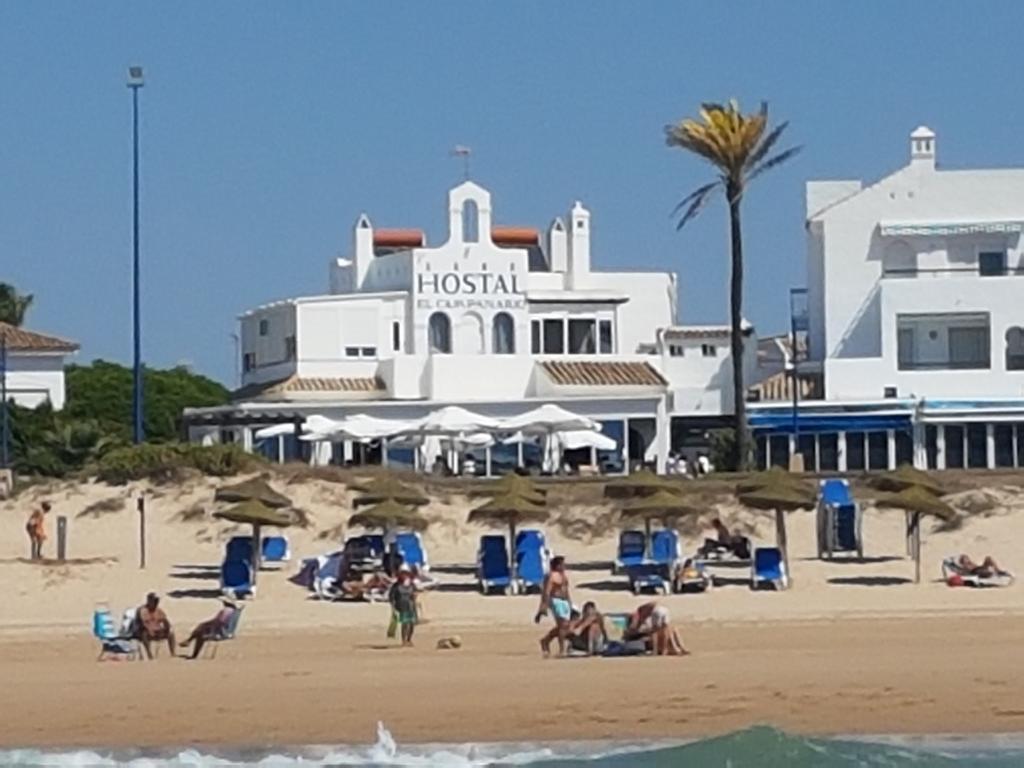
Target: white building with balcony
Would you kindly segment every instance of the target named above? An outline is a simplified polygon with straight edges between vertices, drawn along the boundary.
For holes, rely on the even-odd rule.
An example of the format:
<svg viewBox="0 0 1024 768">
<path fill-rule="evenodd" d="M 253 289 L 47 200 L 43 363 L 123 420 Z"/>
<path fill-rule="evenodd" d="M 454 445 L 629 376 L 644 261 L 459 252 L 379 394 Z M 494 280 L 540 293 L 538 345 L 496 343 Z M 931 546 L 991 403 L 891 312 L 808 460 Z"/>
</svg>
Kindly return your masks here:
<svg viewBox="0 0 1024 768">
<path fill-rule="evenodd" d="M 791 450 L 800 450 L 810 468 L 850 470 L 882 468 L 909 461 L 932 468 L 1024 466 L 1024 186 L 1024 169 L 946 170 L 936 166 L 937 136 L 924 126 L 911 133 L 908 165 L 869 186 L 858 180 L 808 182 L 807 188 L 808 377 L 823 377 L 823 400 L 802 404 L 795 447 L 790 404 L 756 406 L 751 422 L 760 435 L 761 463 L 785 463 Z"/>
<path fill-rule="evenodd" d="M 328 294 L 278 301 L 241 315 L 242 386 L 230 406 L 188 410 L 184 416 L 193 440 L 235 440 L 249 446 L 260 427 L 278 423 L 300 423 L 313 414 L 335 419 L 358 413 L 401 420 L 418 418 L 443 405 L 460 405 L 487 416 L 510 417 L 549 401 L 598 421 L 619 446 L 612 456 L 590 458 L 600 464 L 648 461 L 663 466 L 671 446 L 681 447 L 723 421 L 732 404 L 728 328 L 677 325 L 677 277 L 667 273 L 598 271 L 591 268 L 591 214 L 578 201 L 565 218 L 555 218 L 546 231 L 495 224 L 490 193 L 468 180 L 450 191 L 447 202 L 448 235 L 444 242 L 429 245 L 422 229 L 378 229 L 364 213 L 353 227 L 351 256 L 331 262 Z M 350 459 L 354 446 L 338 444 L 333 448 L 333 461 Z M 751 342 L 745 365 L 756 371 L 757 345 L 750 328 Z"/>
</svg>

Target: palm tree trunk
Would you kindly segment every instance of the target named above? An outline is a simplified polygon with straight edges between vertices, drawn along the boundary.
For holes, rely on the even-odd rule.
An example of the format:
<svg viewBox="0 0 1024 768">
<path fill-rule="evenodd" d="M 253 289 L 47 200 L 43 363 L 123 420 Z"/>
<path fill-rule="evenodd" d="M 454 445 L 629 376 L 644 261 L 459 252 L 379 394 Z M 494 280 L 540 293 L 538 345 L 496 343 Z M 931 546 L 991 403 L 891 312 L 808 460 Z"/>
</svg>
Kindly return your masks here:
<svg viewBox="0 0 1024 768">
<path fill-rule="evenodd" d="M 729 204 L 731 259 L 730 299 L 731 348 L 734 418 L 735 450 L 736 471 L 744 471 L 748 469 L 750 452 L 748 431 L 746 419 L 744 375 L 743 365 L 744 357 L 743 313 L 742 309 L 743 293 L 743 259 L 740 204 L 742 189 L 740 185 L 734 182 L 729 182 L 726 189 Z"/>
</svg>

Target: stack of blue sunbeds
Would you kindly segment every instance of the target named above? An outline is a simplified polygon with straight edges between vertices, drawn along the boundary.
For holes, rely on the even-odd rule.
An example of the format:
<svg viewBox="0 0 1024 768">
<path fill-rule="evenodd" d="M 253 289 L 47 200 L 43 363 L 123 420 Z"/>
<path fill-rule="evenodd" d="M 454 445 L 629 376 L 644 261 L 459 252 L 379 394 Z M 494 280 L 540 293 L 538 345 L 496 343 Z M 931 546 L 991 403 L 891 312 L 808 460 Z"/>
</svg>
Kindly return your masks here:
<svg viewBox="0 0 1024 768">
<path fill-rule="evenodd" d="M 817 512 L 818 558 L 831 558 L 836 553 L 855 553 L 858 557 L 863 558 L 862 516 L 860 507 L 854 499 L 850 490 L 848 482 L 844 479 L 833 478 L 820 481 Z"/>
<path fill-rule="evenodd" d="M 511 572 L 507 538 L 502 535 L 486 535 L 481 537 L 477 557 L 477 572 L 480 591 L 484 594 L 499 592 L 509 595 L 523 593 L 538 592 L 542 589 L 549 557 L 545 536 L 542 531 L 529 529 L 518 532 L 514 541 L 516 574 L 514 579 Z"/>
<path fill-rule="evenodd" d="M 673 575 L 681 557 L 679 537 L 675 530 L 664 529 L 655 532 L 651 537 L 649 558 L 646 551 L 646 535 L 640 531 L 624 531 L 620 536 L 619 546 L 614 571 L 626 575 L 629 580 L 631 590 L 636 594 L 651 590 L 667 594 L 673 582 Z"/>
<path fill-rule="evenodd" d="M 256 591 L 253 582 L 253 539 L 249 536 L 236 536 L 229 539 L 225 547 L 225 555 L 221 567 L 221 588 L 223 593 L 240 598 L 252 597 Z M 267 565 L 283 564 L 290 560 L 290 548 L 287 538 L 282 536 L 269 536 L 261 539 L 261 563 Z"/>
</svg>

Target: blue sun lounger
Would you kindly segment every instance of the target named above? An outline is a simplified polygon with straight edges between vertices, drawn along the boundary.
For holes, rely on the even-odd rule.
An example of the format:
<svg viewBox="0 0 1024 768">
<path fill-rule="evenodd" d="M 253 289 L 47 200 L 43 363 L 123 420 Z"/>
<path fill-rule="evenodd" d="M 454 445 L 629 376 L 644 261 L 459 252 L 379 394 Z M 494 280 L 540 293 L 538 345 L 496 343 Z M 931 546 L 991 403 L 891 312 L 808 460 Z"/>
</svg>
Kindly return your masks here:
<svg viewBox="0 0 1024 768">
<path fill-rule="evenodd" d="M 819 500 L 817 512 L 818 542 L 818 558 L 829 557 L 838 552 L 854 553 L 859 557 L 863 557 L 862 519 L 861 510 L 851 493 L 848 482 L 844 479 L 832 478 L 821 481 L 819 488 Z"/>
<path fill-rule="evenodd" d="M 252 571 L 250 562 L 235 559 L 223 561 L 221 568 L 221 589 L 224 594 L 240 598 L 250 597 L 254 595 L 255 589 L 252 583 Z"/>
<path fill-rule="evenodd" d="M 429 565 L 420 534 L 413 532 L 404 532 L 396 535 L 396 545 L 401 556 L 404 564 L 415 567 L 422 572 L 428 569 Z"/>
<path fill-rule="evenodd" d="M 275 564 L 280 565 L 290 561 L 290 546 L 287 537 L 283 536 L 269 536 L 262 539 L 261 545 L 262 561 L 263 564 Z"/>
<path fill-rule="evenodd" d="M 650 589 L 667 595 L 672 579 L 672 575 L 680 556 L 680 546 L 678 534 L 675 530 L 665 529 L 654 532 L 651 538 L 651 558 L 636 564 L 626 566 L 624 570 L 629 578 L 631 590 L 637 595 Z"/>
<path fill-rule="evenodd" d="M 778 590 L 788 589 L 789 579 L 785 562 L 781 550 L 776 547 L 764 547 L 755 549 L 751 567 L 751 589 L 771 588 Z"/>
<path fill-rule="evenodd" d="M 523 592 L 538 591 L 542 589 L 547 570 L 547 552 L 545 538 L 542 532 L 534 530 L 526 530 L 519 533 L 516 538 L 516 552 L 517 574 L 519 585 Z"/>
<path fill-rule="evenodd" d="M 513 594 L 515 590 L 510 571 L 508 554 L 505 537 L 498 535 L 486 535 L 481 537 L 478 553 L 478 580 L 480 591 L 485 595 L 497 590 L 501 591 L 505 594 Z"/>
<path fill-rule="evenodd" d="M 627 530 L 620 533 L 618 548 L 613 573 L 624 573 L 627 568 L 642 565 L 646 562 L 646 537 L 643 531 L 635 530 Z"/>
</svg>

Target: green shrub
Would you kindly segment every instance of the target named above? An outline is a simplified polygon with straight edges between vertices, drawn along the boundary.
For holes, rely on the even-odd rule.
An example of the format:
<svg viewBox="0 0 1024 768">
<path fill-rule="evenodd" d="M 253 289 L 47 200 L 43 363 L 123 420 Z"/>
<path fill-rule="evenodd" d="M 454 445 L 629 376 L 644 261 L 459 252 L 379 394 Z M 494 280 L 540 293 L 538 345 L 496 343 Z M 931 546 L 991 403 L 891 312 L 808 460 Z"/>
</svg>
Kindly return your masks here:
<svg viewBox="0 0 1024 768">
<path fill-rule="evenodd" d="M 101 481 L 115 485 L 124 484 L 133 480 L 149 479 L 155 483 L 170 483 L 183 481 L 189 471 L 197 471 L 205 475 L 225 476 L 251 470 L 260 465 L 259 459 L 234 445 L 202 446 L 178 443 L 146 444 L 116 449 L 105 454 L 96 464 L 96 475 Z"/>
</svg>

